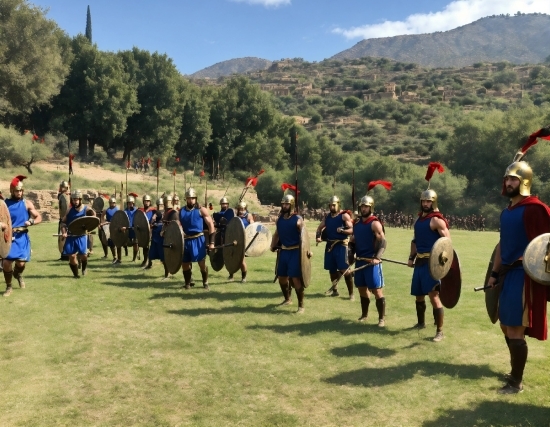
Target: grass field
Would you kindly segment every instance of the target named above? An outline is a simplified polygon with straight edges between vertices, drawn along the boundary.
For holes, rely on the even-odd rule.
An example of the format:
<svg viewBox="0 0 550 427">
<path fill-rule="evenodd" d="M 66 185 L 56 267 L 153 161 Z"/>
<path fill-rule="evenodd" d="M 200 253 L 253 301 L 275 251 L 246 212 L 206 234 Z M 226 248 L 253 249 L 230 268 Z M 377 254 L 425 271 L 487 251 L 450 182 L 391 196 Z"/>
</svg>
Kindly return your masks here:
<svg viewBox="0 0 550 427">
<path fill-rule="evenodd" d="M 457 308 L 445 311 L 445 338 L 440 344 L 431 341 L 436 329 L 430 326 L 421 332 L 408 330 L 416 321 L 414 298 L 408 294 L 412 270 L 398 265 L 384 264 L 387 306 L 387 328 L 378 328 L 374 303 L 367 324 L 359 324 L 360 302 L 323 296 L 330 283 L 322 267 L 323 247 L 313 247 L 313 284 L 307 289 L 304 315 L 295 315 L 297 303 L 285 308 L 275 307 L 282 299 L 279 286 L 273 283 L 274 254 L 249 260 L 248 283 L 225 283 L 226 272 L 210 274 L 210 293 L 201 288 L 183 291 L 181 273 L 167 282 L 160 281 L 162 267 L 158 264 L 145 273 L 125 257 L 121 266 L 112 267 L 97 244 L 89 265 L 89 274 L 79 280 L 72 279 L 68 265 L 58 261 L 55 237 L 57 224 L 43 224 L 30 229 L 34 255 L 25 272 L 27 289 L 15 289 L 10 298 L 0 298 L 2 320 L 0 354 L 0 426 L 481 426 L 550 426 L 550 364 L 547 343 L 529 339 L 529 357 L 525 374 L 525 393 L 513 396 L 498 396 L 502 373 L 509 372 L 508 351 L 497 324 L 492 326 L 485 312 L 483 294 L 471 290 L 482 283 L 489 256 L 498 238 L 497 233 L 451 232 L 463 269 L 463 293 Z M 389 228 L 387 258 L 406 260 L 412 232 Z M 430 307 L 426 319 L 431 320 Z"/>
</svg>

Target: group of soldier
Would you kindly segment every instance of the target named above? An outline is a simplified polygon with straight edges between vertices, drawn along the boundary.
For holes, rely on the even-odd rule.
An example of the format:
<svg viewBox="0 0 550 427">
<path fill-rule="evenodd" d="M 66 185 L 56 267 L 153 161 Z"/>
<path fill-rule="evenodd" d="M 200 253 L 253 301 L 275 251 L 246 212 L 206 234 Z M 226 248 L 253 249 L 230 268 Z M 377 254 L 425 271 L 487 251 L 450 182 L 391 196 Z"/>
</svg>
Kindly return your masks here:
<svg viewBox="0 0 550 427">
<path fill-rule="evenodd" d="M 547 340 L 546 304 L 550 297 L 550 289 L 530 273 L 524 261 L 524 253 L 531 243 L 550 230 L 550 208 L 530 194 L 533 171 L 522 158 L 529 147 L 524 147 L 507 169 L 502 180 L 502 194 L 510 200 L 500 217 L 500 239 L 495 251 L 492 266 L 485 288 L 488 293 L 498 288 L 498 317 L 510 355 L 511 370 L 500 393 L 511 394 L 523 391 L 523 375 L 528 353 L 525 335 L 542 340 Z M 323 217 L 316 233 L 316 242 L 326 241 L 324 268 L 329 272 L 331 285 L 326 295 L 338 296 L 338 281 L 344 277 L 350 299 L 354 299 L 354 287 L 358 288 L 361 304 L 360 322 L 366 321 L 369 313 L 370 295 L 374 295 L 378 316 L 378 326 L 385 327 L 384 277 L 382 267 L 383 255 L 387 245 L 383 222 L 374 212 L 375 200 L 368 194 L 359 201 L 357 219 L 352 212 L 341 210 L 339 200 L 335 195 L 328 203 L 329 212 Z M 172 222 L 182 229 L 184 250 L 181 260 L 185 290 L 193 286 L 191 263 L 198 263 L 204 289 L 209 290 L 208 279 L 207 254 L 215 250 L 215 237 L 233 217 L 238 217 L 244 226 L 254 221 L 245 203 L 239 203 L 235 210 L 229 208 L 229 201 L 225 197 L 220 200 L 221 210 L 211 216 L 207 208 L 198 204 L 196 191 L 190 187 L 185 193 L 185 204 L 180 207 L 172 197 L 159 198 L 153 207 L 150 195 L 143 196 L 141 211 L 146 215 L 151 231 L 151 243 L 144 247 L 141 268 L 150 269 L 154 260 L 160 260 L 165 266 L 165 279 L 169 273 L 164 260 L 163 234 Z M 413 269 L 410 294 L 414 296 L 417 321 L 413 328 L 425 329 L 426 295 L 432 307 L 436 331 L 433 341 L 442 341 L 444 312 L 441 295 L 442 278 L 434 278 L 431 262 L 433 250 L 443 240 L 450 241 L 449 222 L 439 210 L 437 193 L 429 186 L 420 196 L 420 212 L 412 225 L 414 232 L 407 265 Z M 276 272 L 283 297 L 282 305 L 291 305 L 293 288 L 298 301 L 298 313 L 304 313 L 304 295 L 308 282 L 305 278 L 303 245 L 308 238 L 303 219 L 296 211 L 295 197 L 286 193 L 281 200 L 281 209 L 270 244 L 271 251 L 278 251 Z M 11 247 L 2 264 L 6 286 L 5 297 L 12 293 L 12 277 L 16 278 L 22 288 L 26 286 L 22 275 L 30 256 L 30 241 L 27 233 L 28 228 L 40 222 L 42 217 L 23 195 L 23 177 L 18 176 L 10 184 L 10 196 L 5 202 L 11 221 L 0 220 L 2 231 L 13 235 Z M 60 230 L 65 241 L 63 249 L 75 278 L 87 272 L 88 234 L 76 235 L 70 233 L 72 223 L 85 216 L 88 209 L 82 202 L 82 193 L 77 190 L 70 193 L 71 205 L 61 221 Z M 133 261 L 139 255 L 133 222 L 138 210 L 135 205 L 136 194 L 127 195 L 125 211 L 129 224 L 116 231 L 128 234 L 128 246 L 133 246 Z M 119 209 L 116 198 L 112 197 L 97 223 L 103 226 L 112 221 Z M 110 247 L 114 265 L 121 263 L 121 246 L 116 248 L 111 238 L 102 246 L 106 258 Z M 550 129 L 542 129 L 529 137 L 531 145 L 539 138 L 550 139 Z M 440 164 L 435 163 L 425 178 L 429 181 L 434 170 L 444 171 Z M 244 257 L 241 266 L 242 282 L 246 282 L 247 268 Z M 448 261 L 449 254 L 441 253 L 439 259 L 442 265 Z"/>
</svg>

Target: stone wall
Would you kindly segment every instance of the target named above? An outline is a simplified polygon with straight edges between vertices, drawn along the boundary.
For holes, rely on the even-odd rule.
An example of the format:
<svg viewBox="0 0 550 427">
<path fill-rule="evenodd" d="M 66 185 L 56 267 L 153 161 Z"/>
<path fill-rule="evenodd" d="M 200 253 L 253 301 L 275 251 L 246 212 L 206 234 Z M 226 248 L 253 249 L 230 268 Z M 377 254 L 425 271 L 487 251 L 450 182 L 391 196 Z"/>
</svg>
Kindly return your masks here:
<svg viewBox="0 0 550 427">
<path fill-rule="evenodd" d="M 57 195 L 57 191 L 47 190 L 39 190 L 35 191 L 25 191 L 25 198 L 32 202 L 41 215 L 43 221 L 55 221 L 59 220 L 59 216 Z M 92 200 L 98 196 L 97 190 L 82 190 L 84 203 L 91 203 Z"/>
</svg>

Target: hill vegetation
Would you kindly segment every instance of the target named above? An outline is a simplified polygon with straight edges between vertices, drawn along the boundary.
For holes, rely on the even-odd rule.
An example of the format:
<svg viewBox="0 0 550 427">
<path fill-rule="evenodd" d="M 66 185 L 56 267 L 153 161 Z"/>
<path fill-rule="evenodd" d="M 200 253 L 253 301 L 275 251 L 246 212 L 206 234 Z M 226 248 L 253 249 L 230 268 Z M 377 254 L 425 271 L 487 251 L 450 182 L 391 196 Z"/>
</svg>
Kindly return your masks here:
<svg viewBox="0 0 550 427">
<path fill-rule="evenodd" d="M 237 58 L 220 62 L 189 75 L 190 78 L 216 78 L 224 76 L 228 76 L 234 74 L 243 74 L 248 72 L 267 69 L 272 63 L 272 61 L 260 58 L 252 57 L 246 57 L 242 58 Z"/>
<path fill-rule="evenodd" d="M 429 34 L 409 35 L 362 40 L 352 47 L 335 55 L 330 59 L 355 59 L 369 56 L 388 58 L 403 62 L 414 62 L 423 66 L 436 67 L 462 67 L 478 62 L 488 62 L 507 61 L 517 64 L 542 62 L 550 53 L 547 41 L 550 36 L 550 16 L 545 14 L 523 14 L 519 12 L 514 16 L 502 15 L 486 17 L 472 23 L 444 32 L 437 32 Z"/>
</svg>

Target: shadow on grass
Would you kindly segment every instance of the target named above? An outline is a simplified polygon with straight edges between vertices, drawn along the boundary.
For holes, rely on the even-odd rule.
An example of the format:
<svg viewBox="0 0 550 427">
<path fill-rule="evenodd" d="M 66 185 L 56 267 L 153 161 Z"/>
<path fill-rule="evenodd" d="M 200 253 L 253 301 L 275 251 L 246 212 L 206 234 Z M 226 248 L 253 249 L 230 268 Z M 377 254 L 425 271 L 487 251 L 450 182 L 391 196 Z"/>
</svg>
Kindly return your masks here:
<svg viewBox="0 0 550 427">
<path fill-rule="evenodd" d="M 185 308 L 178 310 L 170 310 L 166 313 L 179 315 L 183 316 L 196 317 L 203 315 L 216 315 L 239 314 L 244 314 L 255 313 L 259 314 L 288 315 L 294 314 L 294 310 L 290 311 L 276 310 L 277 304 L 273 304 L 263 307 L 250 307 L 232 306 L 213 309 L 214 308 Z"/>
<path fill-rule="evenodd" d="M 484 377 L 494 377 L 499 374 L 488 367 L 488 365 L 472 365 L 454 364 L 442 362 L 419 361 L 397 366 L 384 368 L 365 368 L 340 374 L 324 380 L 328 383 L 342 385 L 351 385 L 367 387 L 386 386 L 406 381 L 411 379 L 416 375 L 420 375 L 426 377 L 430 377 L 439 375 L 456 376 L 462 380 L 467 379 L 478 379 Z M 462 424 L 465 425 L 474 425 L 472 424 Z"/>
<path fill-rule="evenodd" d="M 214 290 L 210 292 L 204 292 L 201 285 L 195 285 L 195 289 L 185 290 L 175 293 L 174 292 L 168 293 L 161 293 L 153 295 L 150 300 L 170 298 L 177 297 L 177 296 L 181 297 L 185 300 L 194 300 L 215 299 L 219 301 L 234 301 L 244 299 L 274 299 L 281 293 L 255 292 L 215 292 L 216 288 L 210 288 Z"/>
<path fill-rule="evenodd" d="M 397 353 L 394 349 L 379 348 L 371 345 L 367 343 L 361 343 L 359 344 L 354 344 L 344 347 L 337 348 L 333 348 L 331 351 L 332 354 L 338 357 L 361 357 L 365 356 L 376 357 L 388 357 L 392 356 Z"/>
<path fill-rule="evenodd" d="M 480 427 L 499 426 L 514 426 L 518 427 L 537 426 L 550 426 L 550 408 L 526 404 L 519 404 L 511 403 L 506 397 L 503 401 L 495 402 L 483 402 L 473 409 L 464 409 L 447 411 L 435 420 L 426 421 L 422 424 L 424 427 L 455 426 L 476 426 Z"/>
<path fill-rule="evenodd" d="M 383 335 L 394 336 L 401 333 L 398 331 L 392 331 L 385 328 L 380 328 L 375 325 L 367 325 L 340 318 L 304 323 L 299 323 L 288 325 L 274 325 L 266 326 L 256 325 L 247 327 L 250 329 L 263 329 L 272 331 L 277 333 L 284 334 L 296 332 L 303 336 L 312 335 L 325 332 L 337 332 L 343 335 L 352 335 L 368 333 L 378 333 Z"/>
</svg>

